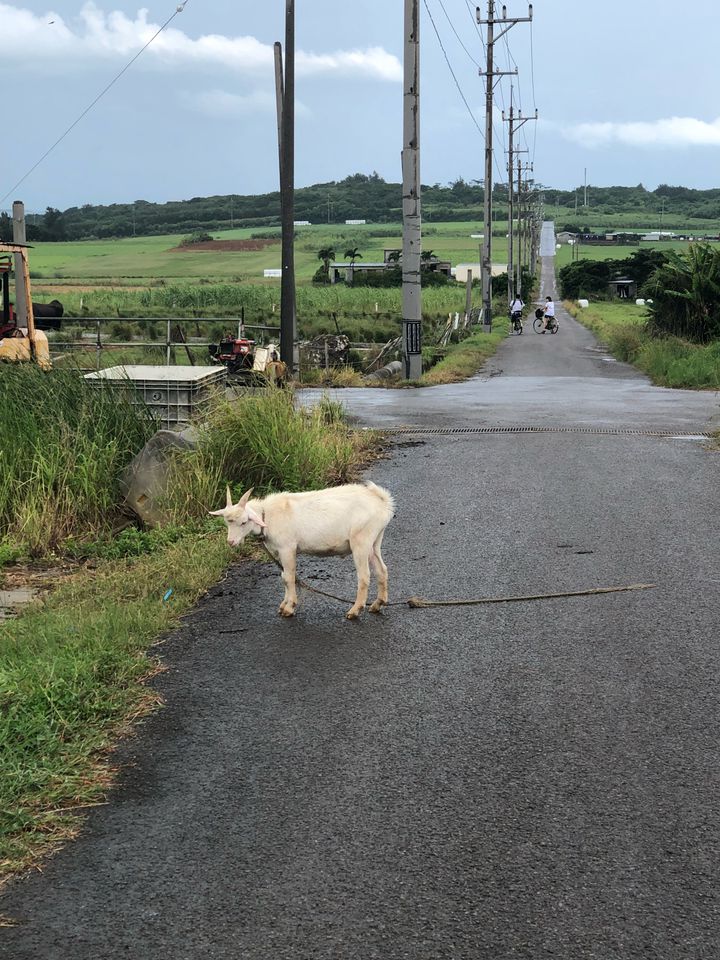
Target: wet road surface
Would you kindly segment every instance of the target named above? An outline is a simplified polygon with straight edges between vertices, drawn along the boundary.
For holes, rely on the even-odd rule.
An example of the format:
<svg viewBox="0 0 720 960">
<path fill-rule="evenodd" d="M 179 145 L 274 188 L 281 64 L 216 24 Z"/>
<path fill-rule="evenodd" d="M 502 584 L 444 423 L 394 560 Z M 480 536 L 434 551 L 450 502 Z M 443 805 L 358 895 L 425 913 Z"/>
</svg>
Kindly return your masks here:
<svg viewBox="0 0 720 960">
<path fill-rule="evenodd" d="M 385 540 L 392 599 L 417 593 L 436 598 L 550 592 L 632 582 L 655 582 L 655 591 L 497 606 L 391 610 L 350 625 L 332 600 L 304 595 L 295 621 L 275 619 L 282 588 L 275 568 L 263 564 L 235 566 L 162 649 L 169 670 L 155 681 L 167 704 L 119 749 L 124 772 L 108 806 L 93 810 L 84 834 L 38 873 L 13 884 L 0 899 L 0 911 L 20 924 L 0 932 L 0 956 L 20 960 L 194 960 L 199 957 L 251 960 L 434 960 L 716 958 L 720 941 L 720 669 L 718 456 L 694 441 L 656 437 L 552 433 L 401 437 L 369 475 L 393 491 L 399 507 Z M 489 423 L 586 424 L 704 430 L 717 421 L 717 399 L 710 394 L 659 391 L 624 365 L 604 363 L 590 336 L 562 315 L 560 335 L 509 337 L 487 374 L 452 390 L 343 392 L 342 397 L 364 423 L 483 424 Z M 302 558 L 300 574 L 347 597 L 354 587 L 351 561 Z"/>
</svg>

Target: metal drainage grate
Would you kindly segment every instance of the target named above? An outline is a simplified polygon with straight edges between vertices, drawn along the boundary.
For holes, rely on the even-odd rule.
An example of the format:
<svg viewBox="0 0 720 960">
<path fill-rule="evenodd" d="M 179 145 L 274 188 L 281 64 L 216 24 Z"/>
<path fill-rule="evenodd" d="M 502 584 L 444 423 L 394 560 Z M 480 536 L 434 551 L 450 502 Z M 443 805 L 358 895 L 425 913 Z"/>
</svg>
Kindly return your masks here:
<svg viewBox="0 0 720 960">
<path fill-rule="evenodd" d="M 709 433 L 694 431 L 660 430 L 622 428 L 603 428 L 568 426 L 495 426 L 473 427 L 396 427 L 380 428 L 381 432 L 389 434 L 415 435 L 419 434 L 428 435 L 514 434 L 533 434 L 560 433 L 613 436 L 645 436 L 649 437 L 709 439 Z"/>
</svg>

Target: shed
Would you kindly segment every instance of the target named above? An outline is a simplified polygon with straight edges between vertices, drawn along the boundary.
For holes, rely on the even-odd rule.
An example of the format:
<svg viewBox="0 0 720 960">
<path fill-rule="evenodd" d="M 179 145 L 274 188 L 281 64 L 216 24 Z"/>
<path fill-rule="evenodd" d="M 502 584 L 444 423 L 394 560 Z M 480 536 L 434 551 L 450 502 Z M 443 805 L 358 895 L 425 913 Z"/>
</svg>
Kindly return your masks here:
<svg viewBox="0 0 720 960">
<path fill-rule="evenodd" d="M 617 298 L 626 300 L 633 299 L 637 296 L 637 282 L 629 278 L 619 278 L 609 282 L 608 286 L 612 295 Z"/>
</svg>

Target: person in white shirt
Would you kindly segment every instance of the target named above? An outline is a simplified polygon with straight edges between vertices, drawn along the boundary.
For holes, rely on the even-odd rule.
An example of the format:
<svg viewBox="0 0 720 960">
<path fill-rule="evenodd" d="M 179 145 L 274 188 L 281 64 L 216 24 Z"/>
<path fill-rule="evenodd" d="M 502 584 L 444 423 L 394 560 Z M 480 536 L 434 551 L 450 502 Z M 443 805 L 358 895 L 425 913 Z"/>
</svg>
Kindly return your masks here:
<svg viewBox="0 0 720 960">
<path fill-rule="evenodd" d="M 547 296 L 546 299 L 546 303 L 543 310 L 544 316 L 544 328 L 546 331 L 551 324 L 555 317 L 555 304 L 551 297 Z"/>
<path fill-rule="evenodd" d="M 514 313 L 521 313 L 524 307 L 524 303 L 519 296 L 516 296 L 510 305 L 510 313 L 511 317 Z"/>
</svg>

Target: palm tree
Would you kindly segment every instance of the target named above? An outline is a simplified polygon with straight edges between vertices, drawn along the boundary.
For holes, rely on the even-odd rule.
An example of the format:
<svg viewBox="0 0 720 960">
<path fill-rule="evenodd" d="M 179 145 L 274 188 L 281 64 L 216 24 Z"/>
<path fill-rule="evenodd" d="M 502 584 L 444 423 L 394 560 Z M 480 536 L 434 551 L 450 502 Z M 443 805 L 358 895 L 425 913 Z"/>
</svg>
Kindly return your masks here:
<svg viewBox="0 0 720 960">
<path fill-rule="evenodd" d="M 351 265 L 352 266 L 357 258 L 362 258 L 362 254 L 359 252 L 358 248 L 351 248 L 345 252 L 344 256 L 350 259 Z"/>
<path fill-rule="evenodd" d="M 421 261 L 429 262 L 435 259 L 434 254 L 432 250 L 421 251 Z"/>
<path fill-rule="evenodd" d="M 333 247 L 327 247 L 318 251 L 318 259 L 321 259 L 323 263 L 323 268 L 326 276 L 329 276 L 330 261 L 335 259 L 336 253 Z"/>
</svg>

